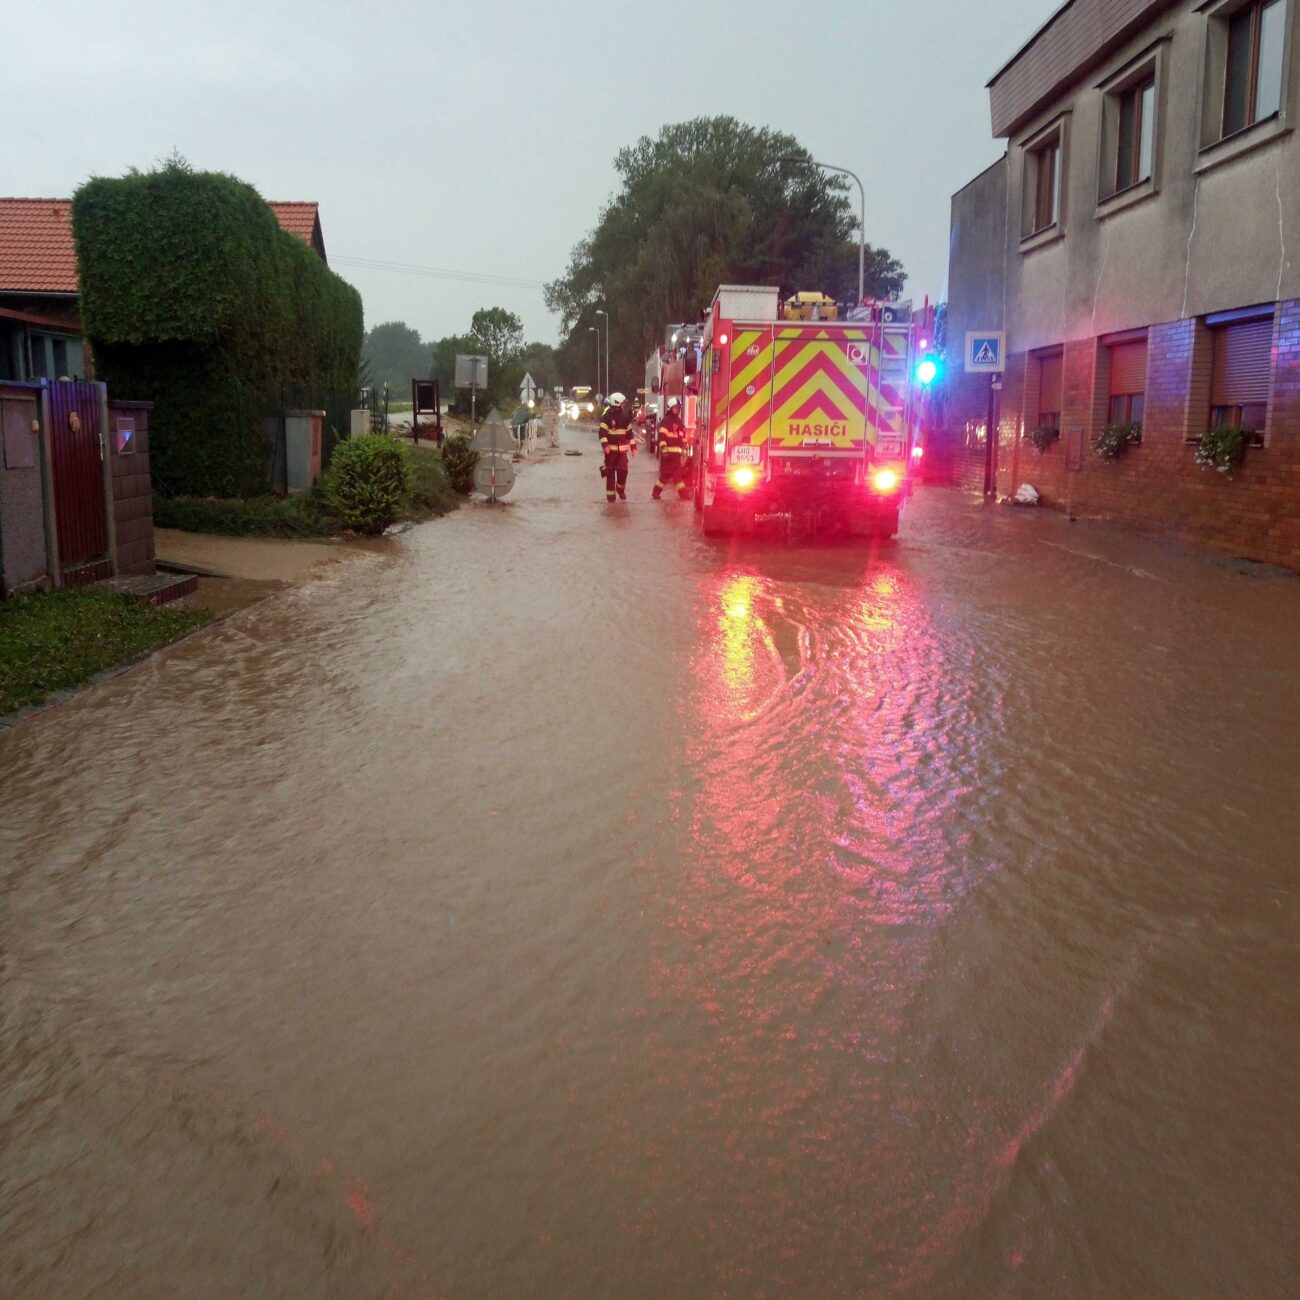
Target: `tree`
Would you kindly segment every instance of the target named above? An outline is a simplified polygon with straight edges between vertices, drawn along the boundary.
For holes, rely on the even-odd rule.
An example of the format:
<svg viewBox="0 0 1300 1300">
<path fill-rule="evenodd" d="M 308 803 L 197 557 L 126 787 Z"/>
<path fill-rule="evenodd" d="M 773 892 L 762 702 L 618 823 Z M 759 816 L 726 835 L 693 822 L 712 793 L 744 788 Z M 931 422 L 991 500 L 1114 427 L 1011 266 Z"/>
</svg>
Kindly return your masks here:
<svg viewBox="0 0 1300 1300">
<path fill-rule="evenodd" d="M 513 399 L 517 392 L 518 374 L 517 363 L 523 352 L 523 330 L 520 318 L 504 308 L 495 307 L 477 310 L 471 319 L 470 336 L 475 345 L 472 351 L 488 356 L 488 379 L 484 396 L 485 405 L 499 405 Z"/>
<path fill-rule="evenodd" d="M 470 333 L 480 344 L 483 351 L 494 361 L 506 361 L 515 359 L 523 350 L 523 337 L 522 322 L 518 316 L 503 308 L 478 309 L 471 319 Z"/>
<path fill-rule="evenodd" d="M 550 392 L 562 382 L 560 373 L 557 349 L 548 343 L 534 342 L 526 346 L 519 363 L 523 371 L 531 374 L 538 386 L 546 392 Z"/>
<path fill-rule="evenodd" d="M 642 382 L 644 361 L 668 322 L 700 320 L 720 283 L 776 284 L 784 294 L 815 287 L 840 298 L 856 298 L 858 245 L 847 181 L 811 166 L 811 157 L 790 134 L 747 126 L 730 117 L 713 117 L 664 127 L 656 138 L 644 137 L 618 154 L 614 164 L 623 186 L 603 211 L 595 228 L 575 246 L 566 273 L 546 287 L 546 304 L 560 315 L 567 336 L 560 355 L 565 375 L 591 374 L 594 343 L 587 327 L 608 325 L 611 332 L 611 386 L 631 391 Z M 884 250 L 868 248 L 866 293 L 892 297 L 904 284 L 903 267 Z M 596 318 L 596 308 L 608 310 L 608 318 Z M 804 164 L 779 162 L 786 157 L 804 160 Z"/>
<path fill-rule="evenodd" d="M 524 361 L 531 350 L 547 345 L 532 345 L 526 350 L 523 341 L 522 321 L 513 313 L 500 307 L 480 309 L 473 314 L 469 333 L 444 337 L 432 345 L 432 376 L 439 381 L 444 398 L 466 413 L 470 409 L 469 390 L 457 391 L 454 385 L 456 355 L 485 355 L 488 359 L 487 387 L 477 394 L 477 408 L 482 414 L 495 404 L 504 409 L 507 402 L 512 406 L 525 368 Z"/>
<path fill-rule="evenodd" d="M 479 341 L 468 334 L 446 336 L 432 345 L 432 377 L 439 381 L 444 399 L 450 401 L 454 393 L 454 381 L 455 359 L 457 355 L 470 355 L 479 353 Z"/>
<path fill-rule="evenodd" d="M 363 346 L 363 360 L 368 366 L 372 384 L 378 385 L 387 382 L 396 398 L 409 391 L 412 379 L 428 377 L 430 365 L 429 348 L 422 341 L 418 332 L 399 320 L 376 325 L 366 334 Z"/>
</svg>

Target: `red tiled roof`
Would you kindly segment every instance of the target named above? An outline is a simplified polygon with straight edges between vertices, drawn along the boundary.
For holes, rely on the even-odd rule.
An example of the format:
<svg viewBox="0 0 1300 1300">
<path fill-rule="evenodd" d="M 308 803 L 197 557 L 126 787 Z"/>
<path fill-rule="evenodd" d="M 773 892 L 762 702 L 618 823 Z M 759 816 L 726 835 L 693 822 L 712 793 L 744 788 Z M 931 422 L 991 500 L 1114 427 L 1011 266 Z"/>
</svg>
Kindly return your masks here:
<svg viewBox="0 0 1300 1300">
<path fill-rule="evenodd" d="M 77 293 L 78 289 L 75 249 L 70 222 L 71 200 L 65 199 L 0 198 L 0 292 L 25 291 L 40 293 Z M 314 202 L 271 202 L 270 206 L 282 229 L 313 246 L 318 217 L 318 204 Z"/>
<path fill-rule="evenodd" d="M 48 293 L 74 293 L 78 291 L 76 260 L 70 221 L 71 201 L 66 199 L 40 199 L 0 198 L 0 291 L 23 290 Z"/>
<path fill-rule="evenodd" d="M 318 204 L 314 202 L 286 201 L 267 201 L 282 229 L 299 237 L 309 244 L 312 244 L 318 213 Z"/>
</svg>

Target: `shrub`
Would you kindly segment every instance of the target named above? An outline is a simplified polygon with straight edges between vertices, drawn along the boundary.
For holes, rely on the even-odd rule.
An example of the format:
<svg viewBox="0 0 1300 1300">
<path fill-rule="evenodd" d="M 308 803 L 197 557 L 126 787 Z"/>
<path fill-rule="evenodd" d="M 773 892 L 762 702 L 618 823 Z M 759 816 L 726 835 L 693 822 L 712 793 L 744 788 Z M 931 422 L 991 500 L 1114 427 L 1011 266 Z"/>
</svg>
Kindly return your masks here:
<svg viewBox="0 0 1300 1300">
<path fill-rule="evenodd" d="M 1122 454 L 1129 445 L 1139 442 L 1141 437 L 1141 425 L 1136 422 L 1107 423 L 1093 441 L 1094 453 L 1102 459 L 1113 460 Z"/>
<path fill-rule="evenodd" d="M 1031 443 L 1039 453 L 1043 452 L 1050 443 L 1060 438 L 1059 430 L 1048 426 L 1044 426 L 1028 431 L 1025 435 L 1026 440 Z"/>
<path fill-rule="evenodd" d="M 1203 433 L 1197 443 L 1196 463 L 1207 468 L 1211 467 L 1222 473 L 1229 473 L 1242 462 L 1246 448 L 1255 435 L 1254 430 L 1238 426 L 1220 426 Z"/>
<path fill-rule="evenodd" d="M 439 451 L 432 447 L 419 446 L 411 451 L 413 485 L 411 495 L 412 514 L 422 517 L 446 514 L 458 507 L 459 501 L 448 480 Z"/>
<path fill-rule="evenodd" d="M 326 501 L 344 523 L 357 531 L 376 536 L 400 517 L 406 509 L 412 488 L 412 474 L 408 450 L 392 436 L 381 434 L 364 434 L 348 439 L 337 447 L 323 485 Z"/>
<path fill-rule="evenodd" d="M 471 442 L 468 437 L 456 435 L 445 438 L 442 450 L 442 465 L 452 489 L 462 495 L 467 495 L 474 489 L 474 470 L 478 462 L 478 453 L 472 449 Z"/>
</svg>

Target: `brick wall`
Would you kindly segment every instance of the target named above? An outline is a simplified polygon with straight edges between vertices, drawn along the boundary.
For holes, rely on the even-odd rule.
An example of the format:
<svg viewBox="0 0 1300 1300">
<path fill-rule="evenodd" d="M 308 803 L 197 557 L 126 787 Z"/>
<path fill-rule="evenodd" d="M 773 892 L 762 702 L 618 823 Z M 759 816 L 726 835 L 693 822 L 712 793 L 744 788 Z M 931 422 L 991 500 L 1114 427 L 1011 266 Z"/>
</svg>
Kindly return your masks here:
<svg viewBox="0 0 1300 1300">
<path fill-rule="evenodd" d="M 113 513 L 116 538 L 117 572 L 123 575 L 155 573 L 155 553 L 149 455 L 148 415 L 153 404 L 115 401 L 110 399 L 108 439 L 112 460 Z M 122 420 L 134 423 L 133 450 L 119 451 L 119 424 Z"/>
<path fill-rule="evenodd" d="M 969 375 L 959 371 L 950 375 L 944 385 L 942 403 L 929 436 L 924 467 L 927 480 L 960 487 L 973 492 L 982 492 L 985 461 L 985 427 L 987 423 L 988 377 L 984 375 Z"/>
<path fill-rule="evenodd" d="M 1142 440 L 1111 463 L 1096 457 L 1091 443 L 1108 418 L 1109 351 L 1098 339 L 1066 344 L 1063 367 L 1062 438 L 1040 455 L 1019 434 L 1034 427 L 1037 415 L 1036 359 L 1021 353 L 1009 357 L 1000 420 L 999 492 L 1006 496 L 1028 481 L 1043 495 L 1044 504 L 1082 516 L 1112 521 L 1244 557 L 1300 569 L 1300 301 L 1280 303 L 1275 313 L 1274 374 L 1265 447 L 1248 449 L 1244 464 L 1230 476 L 1199 467 L 1189 440 L 1204 431 L 1208 423 L 1213 334 L 1202 321 L 1187 319 L 1152 326 L 1148 333 L 1148 366 Z M 1071 434 L 1083 443 L 1077 472 L 1067 469 Z"/>
</svg>

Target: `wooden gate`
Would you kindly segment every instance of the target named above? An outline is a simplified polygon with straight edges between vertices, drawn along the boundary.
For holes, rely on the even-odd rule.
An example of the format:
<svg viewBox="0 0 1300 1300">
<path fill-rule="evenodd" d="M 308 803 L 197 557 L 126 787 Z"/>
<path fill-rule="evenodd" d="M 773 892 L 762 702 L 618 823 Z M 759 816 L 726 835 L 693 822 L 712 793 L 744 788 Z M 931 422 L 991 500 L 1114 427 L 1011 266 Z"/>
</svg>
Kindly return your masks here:
<svg viewBox="0 0 1300 1300">
<path fill-rule="evenodd" d="M 51 458 L 59 566 L 63 584 L 72 585 L 110 575 L 109 538 L 106 510 L 106 483 L 103 457 L 105 453 L 100 431 L 101 393 L 99 384 L 83 381 L 59 381 L 48 384 Z"/>
</svg>

